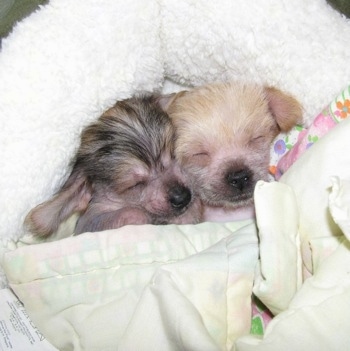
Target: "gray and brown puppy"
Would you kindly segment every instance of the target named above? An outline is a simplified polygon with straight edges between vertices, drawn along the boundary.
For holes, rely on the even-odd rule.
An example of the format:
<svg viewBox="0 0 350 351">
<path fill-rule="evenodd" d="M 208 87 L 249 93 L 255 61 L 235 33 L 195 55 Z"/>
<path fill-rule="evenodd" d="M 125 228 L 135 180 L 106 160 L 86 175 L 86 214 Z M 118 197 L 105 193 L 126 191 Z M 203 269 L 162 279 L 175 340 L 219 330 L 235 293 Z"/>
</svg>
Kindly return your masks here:
<svg viewBox="0 0 350 351">
<path fill-rule="evenodd" d="M 128 224 L 163 224 L 174 223 L 179 224 L 200 222 L 201 216 L 201 206 L 199 201 L 194 199 L 191 186 L 174 157 L 175 132 L 171 120 L 162 107 L 161 97 L 153 96 L 131 98 L 118 103 L 103 114 L 98 120 L 83 131 L 79 148 L 69 178 L 53 198 L 31 210 L 26 219 L 26 223 L 32 232 L 40 236 L 49 236 L 57 230 L 60 224 L 75 213 L 80 214 L 75 230 L 76 234 L 115 228 Z"/>
<path fill-rule="evenodd" d="M 268 171 L 270 152 L 270 147 L 274 138 L 281 132 L 288 132 L 302 118 L 302 109 L 298 101 L 291 96 L 275 88 L 241 82 L 228 82 L 207 85 L 199 87 L 173 95 L 169 100 L 168 112 L 177 129 L 176 154 L 181 164 L 195 183 L 196 191 L 205 204 L 204 211 L 204 220 L 213 221 L 227 221 L 248 218 L 254 216 L 253 199 L 254 188 L 258 180 L 268 180 Z"/>
</svg>

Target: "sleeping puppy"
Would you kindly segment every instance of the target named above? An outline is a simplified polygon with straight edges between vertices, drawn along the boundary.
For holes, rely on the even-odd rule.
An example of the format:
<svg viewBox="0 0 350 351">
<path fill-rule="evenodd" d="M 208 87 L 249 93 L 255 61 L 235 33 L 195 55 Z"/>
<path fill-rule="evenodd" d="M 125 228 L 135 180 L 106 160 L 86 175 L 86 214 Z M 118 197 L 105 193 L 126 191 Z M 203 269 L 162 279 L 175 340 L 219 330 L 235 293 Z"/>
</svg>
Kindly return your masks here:
<svg viewBox="0 0 350 351">
<path fill-rule="evenodd" d="M 71 173 L 64 185 L 53 198 L 31 210 L 26 219 L 30 231 L 42 237 L 48 236 L 55 232 L 61 223 L 75 213 L 80 214 L 75 229 L 75 234 L 98 231 L 120 227 L 129 224 L 139 224 L 198 223 L 201 218 L 201 206 L 199 200 L 195 200 L 189 183 L 174 157 L 174 144 L 175 132 L 171 120 L 162 107 L 161 97 L 150 96 L 146 97 L 135 97 L 119 102 L 103 114 L 98 120 L 83 131 L 80 146 L 77 152 Z"/>
<path fill-rule="evenodd" d="M 169 101 L 168 112 L 174 123 L 177 130 L 176 154 L 181 164 L 194 182 L 198 195 L 206 205 L 204 209 L 204 220 L 211 221 L 227 221 L 244 219 L 254 217 L 253 196 L 255 186 L 258 180 L 268 180 L 268 170 L 270 151 L 270 147 L 274 138 L 281 132 L 288 132 L 302 118 L 302 109 L 299 103 L 292 97 L 275 88 L 236 82 L 230 82 L 219 84 L 211 84 L 175 94 Z"/>
</svg>

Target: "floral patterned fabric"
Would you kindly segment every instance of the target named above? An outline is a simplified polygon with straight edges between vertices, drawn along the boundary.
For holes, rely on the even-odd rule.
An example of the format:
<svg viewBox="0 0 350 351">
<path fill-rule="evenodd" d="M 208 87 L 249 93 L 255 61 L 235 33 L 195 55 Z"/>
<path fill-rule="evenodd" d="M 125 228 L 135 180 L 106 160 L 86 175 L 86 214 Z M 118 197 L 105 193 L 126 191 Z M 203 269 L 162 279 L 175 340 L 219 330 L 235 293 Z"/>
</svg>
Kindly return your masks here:
<svg viewBox="0 0 350 351">
<path fill-rule="evenodd" d="M 254 295 L 252 297 L 252 318 L 251 325 L 250 334 L 255 335 L 260 335 L 260 336 L 264 335 L 264 332 L 267 326 L 272 319 L 273 315 L 263 303 Z"/>
<path fill-rule="evenodd" d="M 276 139 L 272 147 L 271 152 L 270 172 L 277 181 L 301 155 L 331 129 L 340 122 L 350 115 L 350 86 L 348 86 L 315 118 L 311 126 L 308 129 L 298 125 L 290 132 L 286 134 L 280 134 Z"/>
</svg>

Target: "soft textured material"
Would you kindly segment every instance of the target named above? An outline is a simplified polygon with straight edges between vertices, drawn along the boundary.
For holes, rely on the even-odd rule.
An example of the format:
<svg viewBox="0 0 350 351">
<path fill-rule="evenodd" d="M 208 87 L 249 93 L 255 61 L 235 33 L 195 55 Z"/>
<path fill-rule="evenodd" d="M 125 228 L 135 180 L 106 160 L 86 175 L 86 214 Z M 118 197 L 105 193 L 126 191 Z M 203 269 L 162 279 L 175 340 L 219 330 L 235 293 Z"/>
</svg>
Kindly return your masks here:
<svg viewBox="0 0 350 351">
<path fill-rule="evenodd" d="M 244 0 L 223 0 L 218 4 L 214 2 L 181 0 L 143 1 L 52 0 L 47 4 L 19 23 L 8 37 L 3 40 L 0 56 L 0 156 L 1 162 L 0 195 L 0 238 L 5 239 L 16 239 L 24 235 L 23 220 L 27 212 L 34 206 L 50 197 L 67 176 L 69 163 L 77 146 L 81 129 L 117 100 L 128 97 L 136 92 L 161 90 L 166 76 L 178 83 L 191 85 L 227 79 L 242 79 L 274 85 L 292 93 L 304 106 L 306 123 L 310 122 L 319 111 L 350 82 L 350 48 L 347 43 L 350 32 L 349 22 L 323 0 L 282 0 L 265 0 L 257 2 L 248 2 Z"/>
<path fill-rule="evenodd" d="M 48 0 L 2 0 L 0 3 L 0 48 L 1 46 L 1 39 L 9 34 L 14 25 L 39 7 L 39 5 L 43 4 L 48 2 Z"/>
<path fill-rule="evenodd" d="M 0 190 L 1 206 L 0 211 L 1 235 L 3 239 L 20 237 L 23 233 L 23 221 L 28 210 L 50 196 L 63 181 L 68 172 L 68 166 L 77 146 L 81 129 L 97 117 L 116 100 L 128 97 L 134 93 L 159 89 L 164 78 L 159 31 L 161 21 L 158 2 L 130 1 L 126 3 L 112 0 L 103 1 L 81 0 L 76 1 L 55 0 L 20 23 L 9 37 L 3 40 L 3 46 L 0 55 L 0 114 L 1 118 L 0 139 L 1 179 Z"/>
<path fill-rule="evenodd" d="M 257 350 L 261 351 L 298 350 L 347 350 L 350 342 L 350 336 L 348 332 L 350 325 L 349 313 L 350 283 L 349 271 L 350 263 L 350 212 L 349 208 L 350 192 L 350 182 L 349 155 L 343 151 L 350 147 L 350 141 L 348 137 L 350 130 L 350 120 L 346 119 L 323 137 L 298 159 L 282 177 L 279 183 L 264 184 L 269 194 L 277 187 L 287 186 L 284 195 L 290 188 L 294 192 L 288 207 L 285 202 L 280 205 L 289 214 L 293 201 L 299 214 L 298 227 L 298 234 L 301 246 L 297 249 L 300 254 L 299 264 L 294 264 L 294 272 L 285 269 L 277 281 L 281 290 L 290 283 L 290 279 L 297 275 L 303 283 L 291 300 L 288 308 L 276 316 L 268 326 L 263 339 L 247 336 L 238 340 L 236 346 L 239 351 Z M 273 309 L 275 305 L 277 296 L 272 300 L 264 302 Z M 282 263 L 285 262 L 285 252 L 281 250 L 278 256 Z M 270 241 L 270 249 L 273 253 L 274 243 Z M 270 222 L 272 231 L 276 227 L 275 223 Z M 280 221 L 276 215 L 276 224 Z"/>
<path fill-rule="evenodd" d="M 332 187 L 332 177 L 335 176 L 342 180 L 350 180 L 349 156 L 347 152 L 343 152 L 350 146 L 350 142 L 348 137 L 350 128 L 350 120 L 346 119 L 335 127 L 325 136 L 313 145 L 311 149 L 300 157 L 281 178 L 280 181 L 292 186 L 297 199 L 300 216 L 299 228 L 301 239 L 301 249 L 303 254 L 304 274 L 307 277 L 314 273 L 315 268 L 312 259 L 312 252 L 319 247 L 319 238 L 330 238 L 342 236 L 343 232 L 331 215 L 329 207 L 329 198 Z"/>
<path fill-rule="evenodd" d="M 194 226 L 128 226 L 115 230 L 97 233 L 88 233 L 56 242 L 21 247 L 5 254 L 3 263 L 11 286 L 24 305 L 35 324 L 52 344 L 60 350 L 185 350 L 218 350 L 230 348 L 237 337 L 249 333 L 251 318 L 251 297 L 255 267 L 258 259 L 258 248 L 255 224 L 250 221 L 225 225 L 207 223 Z"/>
<path fill-rule="evenodd" d="M 346 350 L 350 342 L 348 310 L 349 292 L 349 155 L 344 150 L 349 149 L 350 120 L 345 120 L 320 139 L 291 166 L 278 183 L 258 183 L 255 196 L 259 242 L 258 248 L 253 223 L 245 233 L 223 224 L 178 227 L 174 226 L 127 228 L 109 233 L 85 234 L 57 242 L 21 247 L 21 242 L 15 242 L 24 235 L 23 220 L 29 208 L 50 197 L 67 176 L 70 161 L 77 146 L 81 129 L 115 101 L 139 92 L 174 88 L 172 84 L 165 86 L 166 78 L 183 85 L 194 85 L 217 80 L 242 79 L 274 85 L 295 95 L 304 105 L 305 126 L 350 82 L 349 22 L 322 0 L 266 0 L 251 2 L 240 0 L 222 0 L 219 4 L 206 1 L 179 0 L 143 1 L 52 0 L 48 4 L 16 26 L 12 34 L 3 41 L 0 56 L 0 158 L 1 162 L 0 193 L 0 256 L 10 284 L 24 303 L 31 317 L 54 344 L 68 350 L 75 348 L 102 350 L 107 343 L 113 350 L 119 342 L 122 350 L 135 349 L 135 344 L 146 349 L 178 350 L 187 347 L 192 350 L 275 350 Z M 277 315 L 267 327 L 264 337 L 245 336 L 249 331 L 252 291 Z M 143 280 L 134 268 L 144 256 L 151 263 Z M 140 241 L 139 251 L 135 250 L 130 240 Z M 121 257 L 111 243 L 125 250 Z M 151 240 L 142 247 L 142 235 Z M 171 247 L 164 244 L 165 238 L 171 238 Z M 158 257 L 160 251 L 175 255 Z M 99 316 L 107 316 L 101 324 Z M 241 276 L 242 281 L 229 278 Z M 57 325 L 48 323 L 50 317 Z M 202 239 L 195 242 L 188 237 Z M 63 290 L 63 281 L 69 289 Z"/>
</svg>

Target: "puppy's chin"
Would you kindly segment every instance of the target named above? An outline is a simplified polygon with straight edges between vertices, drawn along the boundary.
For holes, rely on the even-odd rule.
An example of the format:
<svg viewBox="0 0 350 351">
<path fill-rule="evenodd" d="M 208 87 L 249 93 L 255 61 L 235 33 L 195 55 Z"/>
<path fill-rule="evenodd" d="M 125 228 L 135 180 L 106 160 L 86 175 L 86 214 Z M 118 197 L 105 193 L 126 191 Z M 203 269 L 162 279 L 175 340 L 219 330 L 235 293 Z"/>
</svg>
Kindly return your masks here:
<svg viewBox="0 0 350 351">
<path fill-rule="evenodd" d="M 201 197 L 204 204 L 203 219 L 204 221 L 217 222 L 226 222 L 250 219 L 255 217 L 253 196 L 255 183 L 252 183 L 249 188 L 244 190 L 242 193 L 238 193 L 234 190 L 230 189 L 226 184 L 220 188 L 225 190 L 220 190 L 212 192 L 212 189 L 201 189 Z"/>
<path fill-rule="evenodd" d="M 191 202 L 184 210 L 182 213 L 175 216 L 161 216 L 149 213 L 151 220 L 151 224 L 161 225 L 170 224 L 195 224 L 199 223 L 203 221 L 203 212 L 204 210 L 202 200 L 201 202 L 198 198 L 194 198 Z"/>
<path fill-rule="evenodd" d="M 207 198 L 203 198 L 203 202 L 207 205 L 213 207 L 219 207 L 223 208 L 227 210 L 232 210 L 251 206 L 253 203 L 253 193 L 250 195 L 246 195 L 246 197 L 244 198 L 229 197 L 220 199 L 214 198 L 215 199 Z"/>
<path fill-rule="evenodd" d="M 209 205 L 205 206 L 203 215 L 204 221 L 217 222 L 221 222 L 240 221 L 249 219 L 253 219 L 255 216 L 255 210 L 253 202 L 249 205 L 243 207 L 233 208 L 210 206 Z"/>
</svg>

